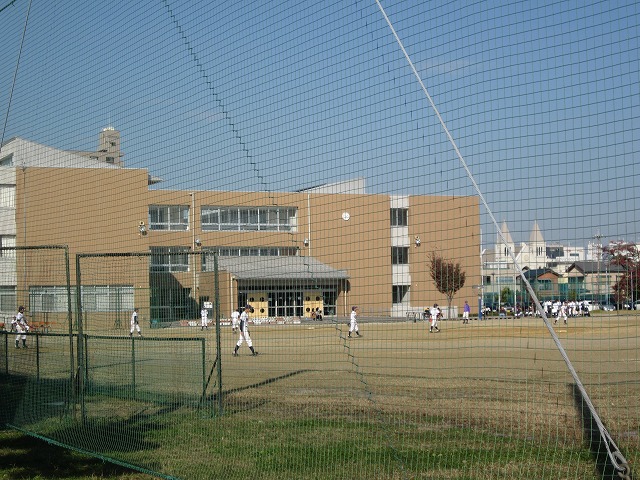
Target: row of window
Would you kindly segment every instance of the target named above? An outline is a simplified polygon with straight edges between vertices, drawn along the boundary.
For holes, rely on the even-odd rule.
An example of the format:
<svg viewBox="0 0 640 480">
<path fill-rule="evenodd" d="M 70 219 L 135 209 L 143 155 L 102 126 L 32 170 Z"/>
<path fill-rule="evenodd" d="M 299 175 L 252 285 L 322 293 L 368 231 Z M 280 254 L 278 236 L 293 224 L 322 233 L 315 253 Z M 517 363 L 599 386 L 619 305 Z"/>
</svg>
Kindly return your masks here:
<svg viewBox="0 0 640 480">
<path fill-rule="evenodd" d="M 189 247 L 179 246 L 174 247 L 151 247 L 151 271 L 158 272 L 184 272 L 189 271 L 189 255 L 190 251 Z M 207 248 L 203 249 L 205 254 L 201 256 L 202 268 L 203 271 L 208 271 L 208 265 L 213 265 L 213 256 L 217 249 L 218 256 L 296 256 L 299 252 L 296 247 L 219 247 L 215 248 Z M 392 265 L 405 265 L 409 263 L 409 247 L 392 247 L 391 252 L 391 261 Z"/>
<path fill-rule="evenodd" d="M 208 271 L 213 270 L 214 256 L 217 250 L 218 255 L 222 257 L 235 257 L 240 256 L 244 257 L 271 256 L 297 256 L 299 252 L 298 247 L 205 247 L 201 256 L 202 267 L 202 271 Z M 189 255 L 190 249 L 187 247 L 179 246 L 177 247 L 151 247 L 151 271 L 156 272 L 184 272 L 189 271 Z"/>
<path fill-rule="evenodd" d="M 295 231 L 297 227 L 297 208 L 293 207 L 234 207 L 202 206 L 200 219 L 202 231 Z M 187 230 L 189 225 L 190 207 L 186 205 L 150 205 L 149 210 L 149 224 L 151 230 Z M 390 213 L 390 222 L 392 227 L 408 226 L 408 208 L 391 208 Z"/>
<path fill-rule="evenodd" d="M 297 209 L 293 207 L 230 207 L 202 206 L 200 219 L 202 231 L 295 231 L 297 226 Z M 149 210 L 149 225 L 151 230 L 187 231 L 189 226 L 190 207 L 183 205 L 150 205 Z"/>
<path fill-rule="evenodd" d="M 81 287 L 83 311 L 88 312 L 100 312 L 129 311 L 134 308 L 134 289 L 132 285 L 109 285 L 105 286 L 85 286 Z M 68 292 L 66 286 L 31 286 L 29 292 L 29 313 L 52 312 L 67 312 L 69 308 L 68 301 Z M 16 293 L 14 287 L 9 287 L 0 290 L 0 311 L 9 312 L 16 311 Z M 76 289 L 71 288 L 71 308 L 76 309 Z"/>
</svg>

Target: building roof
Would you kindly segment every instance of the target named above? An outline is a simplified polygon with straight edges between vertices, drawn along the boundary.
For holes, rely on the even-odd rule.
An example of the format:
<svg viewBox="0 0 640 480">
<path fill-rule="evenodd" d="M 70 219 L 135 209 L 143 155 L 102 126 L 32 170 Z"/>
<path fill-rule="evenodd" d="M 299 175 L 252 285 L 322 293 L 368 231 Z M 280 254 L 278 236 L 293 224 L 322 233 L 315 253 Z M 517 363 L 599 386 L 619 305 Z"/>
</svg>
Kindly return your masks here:
<svg viewBox="0 0 640 480">
<path fill-rule="evenodd" d="M 298 190 L 296 191 L 299 193 L 312 193 L 335 194 L 366 194 L 365 179 L 362 177 L 352 179 L 331 183 L 327 183 L 314 186 Z"/>
<path fill-rule="evenodd" d="M 579 270 L 582 274 L 595 274 L 609 272 L 615 273 L 624 272 L 624 268 L 619 265 L 608 263 L 610 262 L 584 261 L 575 262 L 567 268 L 567 272 L 575 269 Z"/>
<path fill-rule="evenodd" d="M 288 279 L 305 280 L 325 280 L 348 279 L 349 277 L 345 270 L 337 270 L 323 263 L 312 257 L 294 256 L 278 256 L 250 257 L 244 256 L 242 257 L 219 257 L 219 269 L 228 271 L 238 279 L 247 280 L 259 279 L 264 280 L 284 280 Z"/>
<path fill-rule="evenodd" d="M 42 167 L 65 168 L 86 168 L 119 169 L 120 167 L 83 156 L 74 152 L 62 150 L 17 137 L 14 137 L 2 145 L 2 149 L 1 156 L 13 154 L 13 167 Z"/>
<path fill-rule="evenodd" d="M 540 230 L 537 220 L 534 223 L 530 234 L 529 241 L 530 244 L 541 243 L 545 243 L 545 241 Z"/>
<path fill-rule="evenodd" d="M 506 223 L 506 221 L 503 221 L 502 225 L 500 230 L 505 241 L 507 245 L 508 246 L 513 244 L 514 243 Z M 497 244 L 502 245 L 503 243 L 500 234 L 498 234 L 497 237 Z"/>
<path fill-rule="evenodd" d="M 552 274 L 558 277 L 560 276 L 557 272 L 552 269 L 548 268 L 539 268 L 537 269 L 530 269 L 532 270 L 527 269 L 523 271 L 524 277 L 530 281 L 534 279 L 537 279 L 544 275 L 548 273 Z M 520 277 L 520 275 L 517 276 Z"/>
</svg>

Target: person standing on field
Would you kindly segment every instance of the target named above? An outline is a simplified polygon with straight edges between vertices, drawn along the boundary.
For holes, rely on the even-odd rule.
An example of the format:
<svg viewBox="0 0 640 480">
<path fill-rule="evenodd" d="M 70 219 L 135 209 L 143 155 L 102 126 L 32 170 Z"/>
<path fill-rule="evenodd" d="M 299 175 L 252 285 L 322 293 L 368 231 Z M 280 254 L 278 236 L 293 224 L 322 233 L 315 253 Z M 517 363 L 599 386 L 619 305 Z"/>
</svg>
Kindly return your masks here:
<svg viewBox="0 0 640 480">
<path fill-rule="evenodd" d="M 257 356 L 258 352 L 254 350 L 250 336 L 249 331 L 248 325 L 249 313 L 254 311 L 251 305 L 247 304 L 244 310 L 240 316 L 240 334 L 239 339 L 234 349 L 233 356 L 238 356 L 238 351 L 244 340 L 247 344 L 253 356 Z"/>
<path fill-rule="evenodd" d="M 128 335 L 132 336 L 135 329 L 138 333 L 138 336 L 142 336 L 138 317 L 138 308 L 134 308 L 133 312 L 131 316 L 130 325 L 130 334 Z"/>
<path fill-rule="evenodd" d="M 233 311 L 231 315 L 232 328 L 232 332 L 234 333 L 238 331 L 238 327 L 240 315 L 240 308 L 238 309 Z"/>
<path fill-rule="evenodd" d="M 203 307 L 201 310 L 201 331 L 205 329 L 206 327 L 208 330 L 208 313 L 207 309 Z"/>
<path fill-rule="evenodd" d="M 430 312 L 431 320 L 429 332 L 432 333 L 435 328 L 436 333 L 440 331 L 438 325 L 438 317 L 440 314 L 440 309 L 439 309 L 437 304 L 434 304 L 432 308 L 431 306 Z"/>
<path fill-rule="evenodd" d="M 24 315 L 24 307 L 20 306 L 17 313 L 12 320 L 12 324 L 15 329 L 17 333 L 15 340 L 15 348 L 20 348 L 19 341 L 22 340 L 22 344 L 23 348 L 28 348 L 26 342 L 26 335 L 29 330 L 29 326 Z"/>
<path fill-rule="evenodd" d="M 357 306 L 353 306 L 352 309 L 350 316 L 350 326 L 349 330 L 348 337 L 351 338 L 351 333 L 355 331 L 356 334 L 359 338 L 361 335 L 359 332 L 358 324 L 357 322 L 357 318 L 359 307 Z"/>
<path fill-rule="evenodd" d="M 470 310 L 470 306 L 466 300 L 463 309 L 463 324 L 468 324 L 469 322 Z"/>
<path fill-rule="evenodd" d="M 554 321 L 554 325 L 557 324 L 558 320 L 562 317 L 564 321 L 564 324 L 567 325 L 567 306 L 566 302 L 563 302 L 560 306 L 558 310 L 558 314 Z"/>
</svg>

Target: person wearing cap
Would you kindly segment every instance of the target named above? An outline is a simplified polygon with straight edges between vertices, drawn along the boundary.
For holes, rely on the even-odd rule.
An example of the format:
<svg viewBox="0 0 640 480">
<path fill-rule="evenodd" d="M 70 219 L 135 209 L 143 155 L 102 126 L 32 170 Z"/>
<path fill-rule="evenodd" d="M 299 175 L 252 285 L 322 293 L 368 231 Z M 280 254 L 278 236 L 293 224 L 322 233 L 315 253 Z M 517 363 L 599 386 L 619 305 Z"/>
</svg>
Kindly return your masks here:
<svg viewBox="0 0 640 480">
<path fill-rule="evenodd" d="M 437 304 L 438 303 L 434 303 L 433 307 L 431 307 L 430 312 L 431 320 L 429 332 L 432 333 L 435 328 L 436 333 L 440 331 L 438 325 L 438 317 L 440 314 L 440 310 Z"/>
<path fill-rule="evenodd" d="M 23 348 L 28 348 L 26 342 L 26 335 L 29 330 L 29 326 L 24 315 L 24 307 L 20 306 L 17 313 L 12 320 L 12 324 L 15 329 L 17 333 L 15 340 L 15 348 L 20 348 L 19 343 L 21 339 Z"/>
<path fill-rule="evenodd" d="M 134 308 L 133 312 L 131 316 L 130 325 L 130 332 L 129 336 L 133 335 L 134 330 L 137 330 L 138 334 L 138 336 L 142 336 L 138 318 L 138 308 Z"/>
<path fill-rule="evenodd" d="M 353 306 L 351 311 L 350 318 L 350 326 L 349 330 L 348 337 L 351 338 L 351 334 L 354 330 L 358 337 L 362 336 L 360 335 L 357 320 L 358 310 L 359 310 L 358 306 Z"/>
<path fill-rule="evenodd" d="M 248 325 L 249 313 L 253 312 L 253 308 L 251 305 L 247 304 L 244 309 L 244 310 L 240 316 L 240 334 L 239 339 L 237 343 L 233 352 L 233 356 L 238 356 L 238 351 L 243 342 L 246 341 L 247 345 L 251 351 L 252 355 L 254 356 L 258 355 L 258 352 L 254 350 L 250 336 L 249 331 Z"/>
<path fill-rule="evenodd" d="M 469 323 L 470 309 L 470 304 L 469 306 L 468 301 L 465 300 L 465 301 L 463 309 L 463 324 L 467 324 Z"/>
</svg>

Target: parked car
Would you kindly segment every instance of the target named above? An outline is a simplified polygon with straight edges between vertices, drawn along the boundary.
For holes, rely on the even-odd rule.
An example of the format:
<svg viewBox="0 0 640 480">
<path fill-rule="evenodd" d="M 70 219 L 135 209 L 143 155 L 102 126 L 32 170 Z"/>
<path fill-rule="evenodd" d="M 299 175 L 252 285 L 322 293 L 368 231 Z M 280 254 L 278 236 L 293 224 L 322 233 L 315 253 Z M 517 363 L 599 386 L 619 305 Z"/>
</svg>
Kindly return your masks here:
<svg viewBox="0 0 640 480">
<path fill-rule="evenodd" d="M 634 310 L 640 310 L 640 301 L 636 301 L 634 304 Z"/>
<path fill-rule="evenodd" d="M 611 304 L 603 304 L 600 308 L 604 311 L 615 311 L 616 309 L 615 305 Z"/>
</svg>

